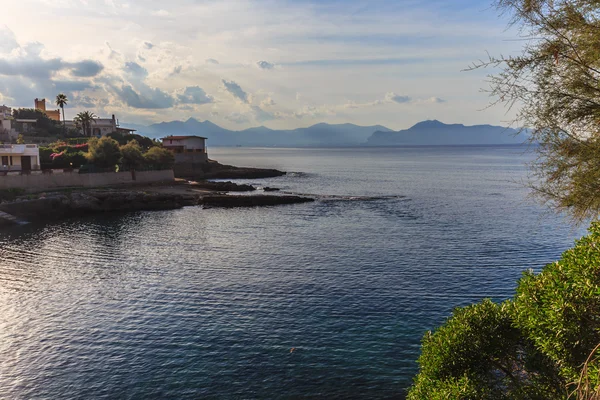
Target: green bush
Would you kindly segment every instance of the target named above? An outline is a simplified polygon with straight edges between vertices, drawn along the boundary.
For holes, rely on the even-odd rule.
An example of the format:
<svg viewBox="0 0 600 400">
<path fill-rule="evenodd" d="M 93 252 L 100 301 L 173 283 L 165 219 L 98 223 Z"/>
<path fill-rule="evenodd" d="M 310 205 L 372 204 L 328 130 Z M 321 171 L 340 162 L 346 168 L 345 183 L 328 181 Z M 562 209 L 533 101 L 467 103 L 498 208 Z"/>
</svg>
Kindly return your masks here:
<svg viewBox="0 0 600 400">
<path fill-rule="evenodd" d="M 118 142 L 108 137 L 104 137 L 100 139 L 91 138 L 88 143 L 89 149 L 87 155 L 89 162 L 100 168 L 113 168 L 117 165 L 121 158 L 121 151 Z"/>
<path fill-rule="evenodd" d="M 171 168 L 175 161 L 174 154 L 170 151 L 161 147 L 153 147 L 148 150 L 144 156 L 148 164 L 158 167 L 167 168 Z"/>
<path fill-rule="evenodd" d="M 423 340 L 422 354 L 419 360 L 420 372 L 408 397 L 409 400 L 426 399 L 536 399 L 561 398 L 566 395 L 564 382 L 556 377 L 557 373 L 556 367 L 534 347 L 532 342 L 514 324 L 514 305 L 510 302 L 495 304 L 488 299 L 478 304 L 456 309 L 450 319 L 434 333 L 428 333 Z"/>
<path fill-rule="evenodd" d="M 121 145 L 120 149 L 122 156 L 121 160 L 121 164 L 127 168 L 132 169 L 142 167 L 145 163 L 145 159 L 143 155 L 142 156 L 142 151 L 137 141 L 133 140 L 122 146 Z"/>
<path fill-rule="evenodd" d="M 420 369 L 408 396 L 409 400 L 446 398 L 459 399 L 566 399 L 573 393 L 580 399 L 600 399 L 600 355 L 597 350 L 600 343 L 600 222 L 591 224 L 590 234 L 577 242 L 575 247 L 565 252 L 559 261 L 548 265 L 538 275 L 527 271 L 519 282 L 515 299 L 497 305 L 488 300 L 468 307 L 456 309 L 450 319 L 434 333 L 427 333 L 423 341 L 422 353 L 419 359 Z"/>
</svg>

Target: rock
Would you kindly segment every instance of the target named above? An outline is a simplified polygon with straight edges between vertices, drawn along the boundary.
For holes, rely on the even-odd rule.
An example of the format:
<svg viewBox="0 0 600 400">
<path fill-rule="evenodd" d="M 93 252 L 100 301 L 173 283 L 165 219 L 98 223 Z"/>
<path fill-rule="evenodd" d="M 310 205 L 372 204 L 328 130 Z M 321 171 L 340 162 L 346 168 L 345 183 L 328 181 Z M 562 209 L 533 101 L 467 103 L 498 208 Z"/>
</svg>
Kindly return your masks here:
<svg viewBox="0 0 600 400">
<path fill-rule="evenodd" d="M 200 202 L 203 206 L 232 208 L 233 207 L 245 207 L 268 206 L 313 202 L 314 199 L 305 197 L 295 196 L 256 195 L 248 196 L 222 195 L 209 195 L 203 197 Z"/>
<path fill-rule="evenodd" d="M 280 189 L 278 188 L 265 187 L 262 189 L 266 192 L 271 192 L 280 191 Z"/>
<path fill-rule="evenodd" d="M 224 182 L 219 182 L 202 181 L 190 184 L 195 187 L 210 190 L 220 191 L 235 192 L 245 192 L 254 191 L 257 189 L 251 185 L 241 184 L 237 184 L 230 181 Z"/>
<path fill-rule="evenodd" d="M 175 165 L 174 170 L 176 178 L 196 179 L 259 179 L 283 176 L 287 173 L 274 169 L 248 168 L 244 167 L 237 167 L 229 165 L 224 165 L 214 161 L 209 162 L 199 165 L 186 166 L 182 165 Z"/>
</svg>

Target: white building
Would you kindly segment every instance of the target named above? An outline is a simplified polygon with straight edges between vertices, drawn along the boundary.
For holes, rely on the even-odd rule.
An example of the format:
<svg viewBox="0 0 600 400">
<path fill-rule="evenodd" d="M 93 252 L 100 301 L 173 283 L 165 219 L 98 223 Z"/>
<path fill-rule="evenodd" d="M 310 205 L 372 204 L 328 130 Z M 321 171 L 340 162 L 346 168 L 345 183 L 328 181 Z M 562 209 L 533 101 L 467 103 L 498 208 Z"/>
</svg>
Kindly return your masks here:
<svg viewBox="0 0 600 400">
<path fill-rule="evenodd" d="M 172 151 L 176 154 L 187 153 L 206 153 L 206 142 L 207 138 L 199 136 L 168 136 L 161 139 L 162 141 L 163 147 Z"/>
<path fill-rule="evenodd" d="M 135 130 L 120 127 L 118 121 L 114 115 L 110 118 L 98 118 L 90 123 L 91 135 L 97 137 L 102 137 L 112 133 L 132 134 Z M 82 132 L 83 136 L 87 136 L 87 133 L 84 133 L 82 126 L 73 120 L 67 120 L 65 124 L 67 128 L 77 129 Z"/>
<path fill-rule="evenodd" d="M 202 169 L 208 161 L 206 142 L 207 138 L 199 136 L 168 136 L 161 139 L 164 148 L 173 151 L 175 160 L 174 169 L 176 176 L 193 176 L 198 171 L 202 171 Z"/>
<path fill-rule="evenodd" d="M 0 172 L 15 171 L 23 171 L 40 170 L 40 162 L 39 149 L 36 144 L 7 144 L 1 145 L 0 143 Z"/>
<path fill-rule="evenodd" d="M 16 136 L 15 132 L 13 128 L 13 123 L 12 111 L 11 107 L 3 105 L 0 108 L 0 140 L 7 141 L 11 140 L 15 136 Z"/>
</svg>

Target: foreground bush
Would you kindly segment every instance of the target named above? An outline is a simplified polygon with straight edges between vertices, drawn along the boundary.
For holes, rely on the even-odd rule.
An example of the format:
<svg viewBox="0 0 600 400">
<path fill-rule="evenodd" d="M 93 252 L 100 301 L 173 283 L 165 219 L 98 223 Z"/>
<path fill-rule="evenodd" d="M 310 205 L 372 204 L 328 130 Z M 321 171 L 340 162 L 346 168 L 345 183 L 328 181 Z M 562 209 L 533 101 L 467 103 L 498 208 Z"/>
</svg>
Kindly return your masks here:
<svg viewBox="0 0 600 400">
<path fill-rule="evenodd" d="M 475 305 L 457 309 L 444 325 L 435 332 L 426 334 L 423 341 L 422 354 L 419 359 L 420 369 L 407 399 L 566 399 L 571 395 L 579 399 L 597 399 L 600 388 L 600 360 L 595 351 L 600 342 L 600 224 L 594 223 L 590 228 L 590 234 L 578 241 L 574 248 L 565 252 L 559 261 L 548 265 L 537 275 L 527 271 L 519 283 L 515 300 L 497 304 L 487 300 Z"/>
<path fill-rule="evenodd" d="M 173 153 L 170 151 L 161 147 L 151 147 L 144 156 L 147 163 L 151 165 L 160 166 L 164 168 L 171 168 L 175 161 Z"/>
</svg>

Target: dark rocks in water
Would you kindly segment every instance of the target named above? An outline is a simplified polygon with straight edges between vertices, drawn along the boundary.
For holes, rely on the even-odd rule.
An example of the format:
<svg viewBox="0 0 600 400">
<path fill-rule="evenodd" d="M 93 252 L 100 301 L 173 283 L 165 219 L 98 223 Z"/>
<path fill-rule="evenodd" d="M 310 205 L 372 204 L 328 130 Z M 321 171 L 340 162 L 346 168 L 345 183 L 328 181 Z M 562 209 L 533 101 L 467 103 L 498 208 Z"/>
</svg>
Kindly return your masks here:
<svg viewBox="0 0 600 400">
<path fill-rule="evenodd" d="M 226 165 L 221 164 L 215 161 L 209 161 L 209 163 L 184 165 L 176 164 L 174 167 L 175 177 L 179 178 L 190 179 L 258 179 L 284 176 L 286 172 L 273 169 L 249 168 Z"/>
<path fill-rule="evenodd" d="M 192 186 L 203 189 L 219 191 L 238 192 L 245 192 L 254 191 L 257 189 L 251 185 L 241 184 L 237 184 L 229 181 L 225 182 L 218 182 L 203 181 L 192 183 Z"/>
<path fill-rule="evenodd" d="M 266 192 L 271 192 L 280 191 L 280 189 L 278 188 L 265 187 L 262 189 Z"/>
<path fill-rule="evenodd" d="M 196 194 L 162 193 L 149 193 L 141 191 L 108 190 L 104 191 L 96 191 L 76 192 L 68 194 L 58 193 L 52 193 L 33 199 L 25 199 L 0 204 L 0 210 L 8 213 L 27 221 L 42 220 L 54 220 L 74 216 L 80 216 L 105 212 L 147 211 L 176 209 L 192 205 L 198 205 L 200 196 Z"/>
<path fill-rule="evenodd" d="M 272 206 L 277 205 L 313 202 L 314 199 L 305 197 L 295 196 L 256 195 L 248 196 L 220 195 L 210 195 L 208 196 L 204 196 L 201 200 L 202 205 L 213 207 L 223 207 L 227 208 L 240 207 Z"/>
</svg>

